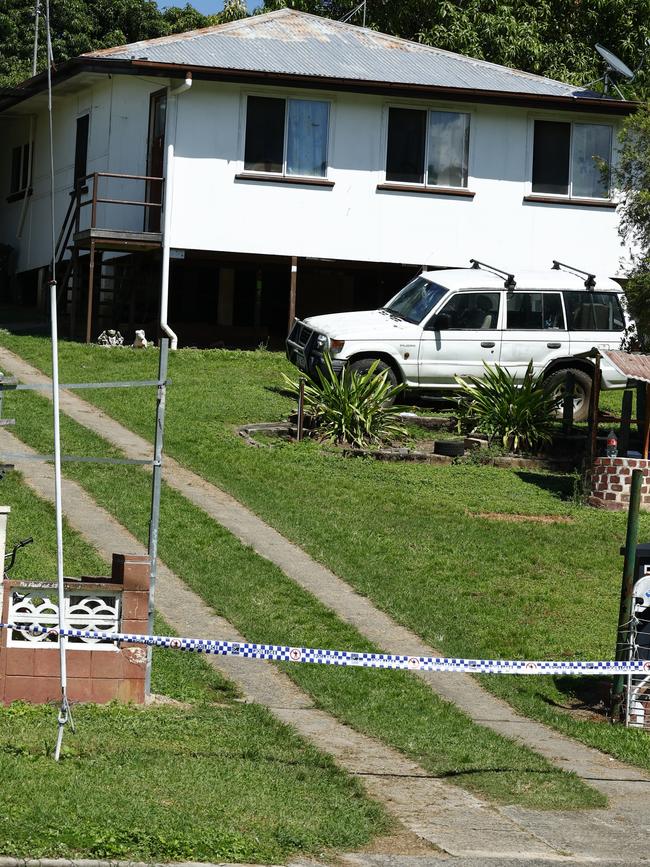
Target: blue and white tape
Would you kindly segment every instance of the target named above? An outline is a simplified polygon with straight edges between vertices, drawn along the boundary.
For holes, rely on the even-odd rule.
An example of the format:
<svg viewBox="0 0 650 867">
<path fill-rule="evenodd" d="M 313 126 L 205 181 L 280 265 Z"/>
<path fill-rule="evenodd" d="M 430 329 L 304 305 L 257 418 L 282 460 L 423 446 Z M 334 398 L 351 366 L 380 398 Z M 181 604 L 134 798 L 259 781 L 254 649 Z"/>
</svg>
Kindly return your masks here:
<svg viewBox="0 0 650 867">
<path fill-rule="evenodd" d="M 64 629 L 36 624 L 0 624 L 0 628 L 28 632 L 33 635 L 62 636 L 110 642 L 134 643 L 198 653 L 271 661 L 380 669 L 527 675 L 553 674 L 589 675 L 645 673 L 650 677 L 650 660 L 610 661 L 606 660 L 586 661 L 505 660 L 453 658 L 347 651 L 206 639 L 148 635 L 68 628 Z"/>
</svg>

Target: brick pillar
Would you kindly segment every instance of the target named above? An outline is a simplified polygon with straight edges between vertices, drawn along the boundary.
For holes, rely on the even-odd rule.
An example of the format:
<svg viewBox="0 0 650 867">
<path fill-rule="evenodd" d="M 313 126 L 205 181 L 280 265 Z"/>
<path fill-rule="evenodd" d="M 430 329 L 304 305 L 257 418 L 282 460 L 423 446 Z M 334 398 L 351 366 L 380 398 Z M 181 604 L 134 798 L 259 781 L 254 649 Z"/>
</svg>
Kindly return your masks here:
<svg viewBox="0 0 650 867">
<path fill-rule="evenodd" d="M 629 504 L 630 487 L 632 470 L 637 469 L 642 470 L 644 477 L 641 493 L 640 509 L 644 511 L 650 511 L 650 461 L 637 458 L 611 457 L 598 457 L 594 462 L 591 478 L 591 494 L 589 498 L 590 505 L 613 510 L 621 510 L 627 508 Z"/>
<path fill-rule="evenodd" d="M 121 630 L 125 633 L 148 634 L 148 613 L 150 582 L 150 559 L 148 555 L 126 554 L 114 554 L 112 560 L 112 581 L 123 584 Z M 122 677 L 117 697 L 121 701 L 143 703 L 145 696 L 145 680 L 147 657 L 147 646 L 142 644 L 122 643 L 121 650 L 123 661 Z"/>
</svg>

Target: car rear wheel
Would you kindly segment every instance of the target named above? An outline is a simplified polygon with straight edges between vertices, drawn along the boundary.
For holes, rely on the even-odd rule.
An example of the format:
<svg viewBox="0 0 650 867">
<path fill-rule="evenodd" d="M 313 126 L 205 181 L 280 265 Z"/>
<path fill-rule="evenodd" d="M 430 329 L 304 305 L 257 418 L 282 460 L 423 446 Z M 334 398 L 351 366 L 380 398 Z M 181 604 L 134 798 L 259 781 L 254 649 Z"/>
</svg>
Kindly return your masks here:
<svg viewBox="0 0 650 867">
<path fill-rule="evenodd" d="M 589 412 L 589 405 L 592 386 L 592 378 L 582 370 L 571 368 L 564 368 L 554 372 L 546 379 L 545 384 L 552 396 L 560 401 L 556 413 L 556 418 L 562 418 L 563 412 L 563 399 L 566 392 L 566 382 L 567 374 L 572 374 L 574 378 L 573 396 L 573 422 L 581 422 L 587 420 Z"/>
</svg>

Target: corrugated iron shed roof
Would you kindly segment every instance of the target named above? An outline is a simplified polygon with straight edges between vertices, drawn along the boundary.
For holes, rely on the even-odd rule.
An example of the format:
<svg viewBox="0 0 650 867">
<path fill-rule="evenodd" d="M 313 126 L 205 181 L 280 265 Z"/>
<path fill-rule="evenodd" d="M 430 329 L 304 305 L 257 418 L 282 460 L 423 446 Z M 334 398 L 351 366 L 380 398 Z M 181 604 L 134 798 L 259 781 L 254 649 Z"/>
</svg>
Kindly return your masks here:
<svg viewBox="0 0 650 867">
<path fill-rule="evenodd" d="M 602 356 L 608 359 L 620 373 L 628 378 L 650 383 L 650 355 L 639 353 L 633 353 L 622 351 L 618 351 L 600 350 Z"/>
<path fill-rule="evenodd" d="M 136 59 L 171 65 L 269 73 L 427 87 L 455 88 L 504 93 L 575 98 L 601 96 L 591 91 L 539 76 L 401 39 L 364 28 L 284 8 L 277 11 L 199 30 L 89 53 L 83 57 L 122 60 Z"/>
</svg>

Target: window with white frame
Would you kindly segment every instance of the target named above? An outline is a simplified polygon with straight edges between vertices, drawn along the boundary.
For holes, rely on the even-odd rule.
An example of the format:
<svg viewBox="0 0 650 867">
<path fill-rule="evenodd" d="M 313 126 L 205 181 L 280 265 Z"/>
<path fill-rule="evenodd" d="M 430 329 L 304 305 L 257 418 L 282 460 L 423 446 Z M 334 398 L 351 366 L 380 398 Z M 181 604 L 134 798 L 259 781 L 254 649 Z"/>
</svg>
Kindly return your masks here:
<svg viewBox="0 0 650 867">
<path fill-rule="evenodd" d="M 460 112 L 389 107 L 388 124 L 386 170 L 386 181 L 389 182 L 437 187 L 467 188 L 468 179 L 470 114 Z"/>
<path fill-rule="evenodd" d="M 284 175 L 292 175 L 322 178 L 326 176 L 329 117 L 329 103 L 325 101 L 287 98 L 248 96 L 247 103 L 244 166 L 246 171 L 266 172 Z"/>
<path fill-rule="evenodd" d="M 595 198 L 608 199 L 610 194 L 609 167 L 611 160 L 613 132 L 611 125 L 603 124 L 534 120 L 534 129 L 532 180 L 532 193 L 581 198 Z"/>
</svg>

